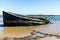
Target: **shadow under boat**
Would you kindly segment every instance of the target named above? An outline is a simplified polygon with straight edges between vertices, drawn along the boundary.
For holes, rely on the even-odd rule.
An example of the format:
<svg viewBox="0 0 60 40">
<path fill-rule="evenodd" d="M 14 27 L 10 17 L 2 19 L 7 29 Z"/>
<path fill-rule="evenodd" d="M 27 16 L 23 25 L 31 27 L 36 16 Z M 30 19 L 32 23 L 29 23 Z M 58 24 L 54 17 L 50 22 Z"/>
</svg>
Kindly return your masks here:
<svg viewBox="0 0 60 40">
<path fill-rule="evenodd" d="M 39 19 L 35 19 L 30 17 L 25 16 L 16 14 L 15 13 L 7 12 L 3 11 L 3 18 L 4 26 L 27 26 L 40 25 L 45 24 L 45 22 L 44 21 Z M 49 23 L 49 22 L 48 21 L 48 23 Z"/>
</svg>

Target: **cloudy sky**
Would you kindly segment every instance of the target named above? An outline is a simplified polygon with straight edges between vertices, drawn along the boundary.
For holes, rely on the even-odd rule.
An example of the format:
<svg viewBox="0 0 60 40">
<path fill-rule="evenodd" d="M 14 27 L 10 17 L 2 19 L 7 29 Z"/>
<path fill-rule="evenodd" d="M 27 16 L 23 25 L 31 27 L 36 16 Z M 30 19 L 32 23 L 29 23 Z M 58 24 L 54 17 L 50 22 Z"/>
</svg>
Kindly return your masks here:
<svg viewBox="0 0 60 40">
<path fill-rule="evenodd" d="M 20 14 L 24 15 L 33 14 L 43 14 L 54 15 L 52 14 L 56 15 L 59 14 L 60 16 L 60 0 L 0 0 L 0 14 L 2 14 L 2 11 L 6 11 Z"/>
</svg>

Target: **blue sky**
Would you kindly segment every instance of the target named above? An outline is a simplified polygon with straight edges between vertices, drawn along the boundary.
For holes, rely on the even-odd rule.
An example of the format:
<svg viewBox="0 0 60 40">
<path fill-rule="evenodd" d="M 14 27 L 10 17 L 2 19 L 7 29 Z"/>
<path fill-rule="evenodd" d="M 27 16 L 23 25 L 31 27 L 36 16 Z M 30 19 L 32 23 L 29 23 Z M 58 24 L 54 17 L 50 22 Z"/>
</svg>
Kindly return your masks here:
<svg viewBox="0 0 60 40">
<path fill-rule="evenodd" d="M 35 14 L 42 14 L 51 15 L 55 15 L 59 14 L 60 16 L 60 0 L 0 0 L 0 13 L 1 15 L 3 10 L 6 11 L 15 13 L 24 15 Z"/>
</svg>

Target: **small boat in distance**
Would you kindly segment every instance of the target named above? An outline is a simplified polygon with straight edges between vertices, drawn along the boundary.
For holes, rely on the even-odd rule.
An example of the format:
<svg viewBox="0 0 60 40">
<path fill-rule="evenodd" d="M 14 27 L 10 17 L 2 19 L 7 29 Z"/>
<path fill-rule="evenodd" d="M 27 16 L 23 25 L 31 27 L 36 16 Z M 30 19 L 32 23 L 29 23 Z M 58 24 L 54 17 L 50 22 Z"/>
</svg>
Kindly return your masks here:
<svg viewBox="0 0 60 40">
<path fill-rule="evenodd" d="M 3 18 L 4 26 L 27 26 L 38 25 L 46 23 L 44 21 L 44 20 L 33 18 L 26 16 L 13 13 L 9 12 L 7 12 L 3 11 Z"/>
</svg>

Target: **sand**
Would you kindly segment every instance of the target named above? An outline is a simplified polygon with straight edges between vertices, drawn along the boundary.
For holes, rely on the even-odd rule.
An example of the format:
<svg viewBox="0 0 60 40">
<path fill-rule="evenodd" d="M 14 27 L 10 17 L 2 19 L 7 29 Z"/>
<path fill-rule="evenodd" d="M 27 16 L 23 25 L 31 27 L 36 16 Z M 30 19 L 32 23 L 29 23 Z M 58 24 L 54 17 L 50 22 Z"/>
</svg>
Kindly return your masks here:
<svg viewBox="0 0 60 40">
<path fill-rule="evenodd" d="M 56 21 L 58 22 L 53 22 L 53 24 L 42 25 L 36 26 L 22 26 L 10 27 L 6 27 L 8 26 L 4 27 L 4 31 L 2 37 L 23 37 L 30 36 L 32 31 L 32 30 L 36 30 L 44 33 L 52 34 L 56 34 L 60 35 L 60 29 L 59 24 L 60 26 L 60 21 Z M 54 37 L 49 37 L 39 39 L 41 40 L 52 40 L 50 39 L 55 40 L 60 40 L 60 39 L 57 38 L 53 36 Z"/>
<path fill-rule="evenodd" d="M 27 26 L 29 27 L 25 26 L 21 26 L 11 27 L 6 27 L 8 26 L 4 27 L 4 33 L 3 34 L 10 37 L 10 36 L 15 37 L 22 37 L 31 35 L 32 29 L 33 31 L 35 27 L 36 28 L 38 29 L 39 27 L 43 27 L 39 25 L 38 27 L 36 26 Z M 43 24 L 43 26 L 44 26 L 44 25 Z"/>
</svg>

